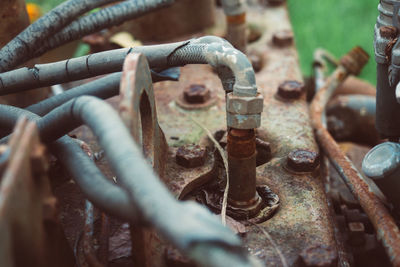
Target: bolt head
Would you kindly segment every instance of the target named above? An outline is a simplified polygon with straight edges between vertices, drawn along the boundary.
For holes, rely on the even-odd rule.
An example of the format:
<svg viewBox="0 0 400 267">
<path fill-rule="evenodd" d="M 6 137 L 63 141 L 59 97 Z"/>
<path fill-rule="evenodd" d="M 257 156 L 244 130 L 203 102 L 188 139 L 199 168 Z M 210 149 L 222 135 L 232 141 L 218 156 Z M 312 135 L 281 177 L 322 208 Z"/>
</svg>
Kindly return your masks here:
<svg viewBox="0 0 400 267">
<path fill-rule="evenodd" d="M 287 160 L 287 166 L 292 170 L 298 172 L 310 172 L 316 169 L 316 168 L 319 164 L 319 154 L 316 152 L 308 150 L 300 149 L 299 149 L 291 151 L 288 155 Z"/>
<path fill-rule="evenodd" d="M 199 145 L 189 144 L 191 145 L 186 145 L 179 147 L 176 153 L 176 162 L 180 165 L 187 168 L 193 168 L 198 167 L 204 165 L 206 158 L 206 149 L 199 146 Z"/>
<path fill-rule="evenodd" d="M 197 104 L 205 103 L 207 101 L 211 98 L 211 94 L 210 90 L 203 85 L 201 84 L 193 84 L 184 89 L 184 98 L 188 103 Z"/>
<path fill-rule="evenodd" d="M 282 47 L 286 47 L 292 45 L 294 40 L 294 36 L 292 31 L 290 30 L 281 30 L 283 31 L 276 32 L 273 36 L 272 41 L 275 46 Z"/>
<path fill-rule="evenodd" d="M 396 27 L 392 26 L 383 26 L 379 28 L 379 30 L 381 37 L 388 39 L 393 39 L 395 38 L 397 34 L 397 30 Z"/>
<path fill-rule="evenodd" d="M 314 245 L 316 246 L 311 246 L 303 250 L 300 254 L 300 266 L 315 267 L 330 267 L 337 266 L 337 252 L 335 248 L 331 246 L 321 245 Z"/>
<path fill-rule="evenodd" d="M 305 90 L 305 86 L 303 83 L 296 81 L 286 81 L 279 85 L 277 93 L 278 96 L 284 99 L 292 100 L 299 99 L 303 94 Z"/>
<path fill-rule="evenodd" d="M 264 101 L 263 96 L 259 93 L 258 92 L 256 96 L 253 97 L 235 96 L 232 92 L 227 94 L 227 100 L 226 107 L 227 111 L 236 114 L 248 115 L 253 114 L 261 114 L 263 110 L 263 105 Z"/>
</svg>

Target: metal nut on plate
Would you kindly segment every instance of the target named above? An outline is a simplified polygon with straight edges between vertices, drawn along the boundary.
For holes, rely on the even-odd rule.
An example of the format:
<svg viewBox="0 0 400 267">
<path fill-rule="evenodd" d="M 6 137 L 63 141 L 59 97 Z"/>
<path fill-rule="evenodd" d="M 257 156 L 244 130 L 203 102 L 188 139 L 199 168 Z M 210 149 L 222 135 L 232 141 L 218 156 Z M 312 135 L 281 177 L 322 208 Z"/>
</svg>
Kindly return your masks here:
<svg viewBox="0 0 400 267">
<path fill-rule="evenodd" d="M 186 145 L 179 147 L 176 153 L 176 162 L 180 165 L 187 168 L 193 168 L 201 166 L 205 164 L 207 154 L 205 148 L 198 146 L 200 145 L 188 144 L 190 145 Z"/>
<path fill-rule="evenodd" d="M 261 114 L 236 114 L 228 112 L 227 113 L 227 123 L 228 127 L 230 127 L 238 129 L 252 129 L 260 127 L 261 123 Z"/>
<path fill-rule="evenodd" d="M 235 96 L 232 92 L 227 94 L 227 104 L 226 108 L 228 112 L 235 114 L 240 114 L 244 115 L 253 114 L 261 114 L 263 110 L 263 96 L 259 93 L 258 92 L 256 96 L 253 97 Z"/>
</svg>

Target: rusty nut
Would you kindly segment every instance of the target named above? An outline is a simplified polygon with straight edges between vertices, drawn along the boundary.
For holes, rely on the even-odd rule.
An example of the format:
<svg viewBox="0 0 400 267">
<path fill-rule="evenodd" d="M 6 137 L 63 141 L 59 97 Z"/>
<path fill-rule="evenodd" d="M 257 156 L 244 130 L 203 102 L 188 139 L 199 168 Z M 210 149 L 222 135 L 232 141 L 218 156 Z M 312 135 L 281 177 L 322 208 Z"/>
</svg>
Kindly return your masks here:
<svg viewBox="0 0 400 267">
<path fill-rule="evenodd" d="M 290 81 L 288 80 L 279 85 L 278 89 L 277 94 L 281 99 L 293 100 L 298 99 L 302 96 L 305 91 L 305 86 L 303 83 L 296 81 Z"/>
<path fill-rule="evenodd" d="M 263 97 L 259 92 L 255 97 L 235 96 L 232 92 L 227 94 L 227 99 L 226 108 L 228 112 L 235 114 L 240 114 L 244 115 L 253 114 L 258 114 L 262 113 L 263 109 Z"/>
<path fill-rule="evenodd" d="M 310 172 L 316 169 L 319 165 L 320 158 L 318 152 L 302 149 L 297 149 L 290 152 L 287 157 L 287 166 L 292 170 L 298 172 Z"/>
<path fill-rule="evenodd" d="M 290 30 L 281 30 L 283 31 L 276 32 L 273 36 L 272 41 L 275 46 L 280 47 L 285 47 L 290 46 L 293 44 L 294 40 L 294 36 L 292 31 Z"/>
<path fill-rule="evenodd" d="M 179 147 L 176 153 L 176 162 L 180 165 L 187 168 L 193 168 L 198 167 L 204 165 L 204 164 L 206 160 L 206 149 L 199 146 L 200 145 L 189 144 L 191 145 L 186 145 Z"/>
<path fill-rule="evenodd" d="M 183 90 L 185 91 L 183 92 L 185 101 L 192 104 L 201 104 L 206 102 L 211 98 L 211 94 L 210 90 L 203 85 L 201 84 L 193 84 Z"/>
</svg>

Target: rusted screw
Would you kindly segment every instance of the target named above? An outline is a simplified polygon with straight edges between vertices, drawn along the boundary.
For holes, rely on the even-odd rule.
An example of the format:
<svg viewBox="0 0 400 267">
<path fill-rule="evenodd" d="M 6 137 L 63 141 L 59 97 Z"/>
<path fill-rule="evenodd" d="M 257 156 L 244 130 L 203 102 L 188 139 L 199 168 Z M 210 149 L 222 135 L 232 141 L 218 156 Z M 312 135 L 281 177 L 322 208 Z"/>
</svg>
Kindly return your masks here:
<svg viewBox="0 0 400 267">
<path fill-rule="evenodd" d="M 360 47 L 356 46 L 358 47 L 353 48 L 350 52 L 345 55 L 340 59 L 340 63 L 350 74 L 357 75 L 361 72 L 362 69 L 368 61 L 369 60 L 369 56 L 367 52 Z"/>
<path fill-rule="evenodd" d="M 300 266 L 315 267 L 330 267 L 337 266 L 337 253 L 336 249 L 330 246 L 320 245 L 315 245 L 317 246 L 312 246 L 305 249 L 300 253 Z"/>
<path fill-rule="evenodd" d="M 383 37 L 389 39 L 394 39 L 396 37 L 397 33 L 397 29 L 395 27 L 391 26 L 383 26 L 379 28 L 380 34 Z"/>
<path fill-rule="evenodd" d="M 199 146 L 199 145 L 189 144 L 191 145 L 187 145 L 179 147 L 176 153 L 176 162 L 180 165 L 187 168 L 191 168 L 198 167 L 204 165 L 206 158 L 206 149 Z"/>
<path fill-rule="evenodd" d="M 305 88 L 304 84 L 297 81 L 286 81 L 279 85 L 277 93 L 279 97 L 280 97 L 284 99 L 289 99 L 291 100 L 298 99 L 301 97 L 305 90 Z"/>
<path fill-rule="evenodd" d="M 199 104 L 204 103 L 211 98 L 211 95 L 210 90 L 203 85 L 201 84 L 193 84 L 184 89 L 184 99 L 189 103 L 195 104 Z"/>
<path fill-rule="evenodd" d="M 301 149 L 291 151 L 288 155 L 287 160 L 287 166 L 294 171 L 299 172 L 309 172 L 314 170 L 319 164 L 319 155 L 317 152 Z"/>
<path fill-rule="evenodd" d="M 281 30 L 283 31 L 276 32 L 273 36 L 272 41 L 275 46 L 281 47 L 285 47 L 289 46 L 293 44 L 294 36 L 292 31 L 288 30 Z"/>
</svg>

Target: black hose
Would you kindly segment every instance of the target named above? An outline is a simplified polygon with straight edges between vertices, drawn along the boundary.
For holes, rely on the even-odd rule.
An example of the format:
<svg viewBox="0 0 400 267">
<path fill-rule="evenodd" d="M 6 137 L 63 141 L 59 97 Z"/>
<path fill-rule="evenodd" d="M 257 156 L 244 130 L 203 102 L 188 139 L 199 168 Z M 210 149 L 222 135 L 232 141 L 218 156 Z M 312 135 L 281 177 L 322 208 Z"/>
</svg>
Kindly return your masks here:
<svg viewBox="0 0 400 267">
<path fill-rule="evenodd" d="M 77 143 L 71 138 L 67 136 L 63 136 L 50 145 L 51 152 L 58 158 L 61 163 L 81 189 L 84 194 L 90 201 L 103 210 L 108 213 L 124 220 L 135 221 L 137 213 L 131 204 L 127 194 L 123 189 L 114 184 L 108 179 L 103 174 L 89 157 L 85 154 Z M 0 105 L 0 124 L 3 130 L 11 131 L 20 116 L 26 116 L 29 120 L 38 122 L 41 118 L 37 115 L 25 110 L 12 106 Z M 2 139 L 3 144 L 5 139 Z"/>
<path fill-rule="evenodd" d="M 118 94 L 120 82 L 122 74 L 121 72 L 118 72 L 85 84 L 75 87 L 64 92 L 46 99 L 40 102 L 27 107 L 26 110 L 27 110 L 40 116 L 43 116 L 49 112 L 53 109 L 70 100 L 76 97 L 83 95 L 90 95 L 105 99 L 109 98 Z"/>
<path fill-rule="evenodd" d="M 163 70 L 173 67 L 183 66 L 187 64 L 209 64 L 217 70 L 217 72 L 226 91 L 233 91 L 235 95 L 242 96 L 255 96 L 257 93 L 257 88 L 255 80 L 255 74 L 250 62 L 244 54 L 234 48 L 221 38 L 208 36 L 183 42 L 159 45 L 137 47 L 130 49 L 126 48 L 97 53 L 86 56 L 58 62 L 46 64 L 38 64 L 31 68 L 23 68 L 0 74 L 0 95 L 15 93 L 22 91 L 91 77 L 104 74 L 121 71 L 123 63 L 127 54 L 132 52 L 137 53 L 143 53 L 146 57 L 152 69 Z"/>
<path fill-rule="evenodd" d="M 150 166 L 143 157 L 141 149 L 135 143 L 126 127 L 114 109 L 107 103 L 91 96 L 83 96 L 72 100 L 55 109 L 38 121 L 38 127 L 42 141 L 49 142 L 53 141 L 72 129 L 79 122 L 85 124 L 94 132 L 110 163 L 120 183 L 127 191 L 131 200 L 140 212 L 143 222 L 153 225 L 163 236 L 177 247 L 195 260 L 209 266 L 216 265 L 212 260 L 205 260 L 202 254 L 197 253 L 199 248 L 206 250 L 211 249 L 223 257 L 233 254 L 243 261 L 238 262 L 239 266 L 251 266 L 246 251 L 240 247 L 240 239 L 218 221 L 208 210 L 192 202 L 179 202 L 173 197 L 165 186 L 157 177 Z M 67 119 L 74 122 L 65 123 Z"/>
<path fill-rule="evenodd" d="M 6 45 L 0 50 L 0 72 L 8 71 L 32 58 L 35 50 L 39 48 L 45 40 L 71 22 L 79 16 L 92 9 L 112 2 L 116 2 L 117 0 L 70 0 L 61 4 L 40 18 L 34 23 L 29 26 Z"/>
<path fill-rule="evenodd" d="M 119 93 L 120 82 L 122 74 L 121 72 L 117 72 L 119 73 L 114 73 L 85 84 L 72 88 L 60 94 L 53 96 L 33 105 L 29 106 L 25 109 L 34 113 L 40 116 L 43 116 L 53 109 L 70 100 L 77 97 L 84 95 L 88 95 L 95 96 L 102 99 L 106 99 L 114 96 Z M 179 80 L 180 72 L 179 68 L 171 68 L 160 72 L 156 72 L 153 70 L 151 70 L 152 78 L 153 83 L 169 80 L 171 81 L 175 81 Z"/>
<path fill-rule="evenodd" d="M 77 40 L 89 34 L 114 26 L 119 25 L 125 21 L 133 19 L 173 4 L 174 0 L 129 0 L 103 9 L 99 11 L 80 18 L 74 21 L 59 32 L 45 40 L 35 52 L 33 57 L 37 57 L 52 49 L 72 41 Z"/>
</svg>

